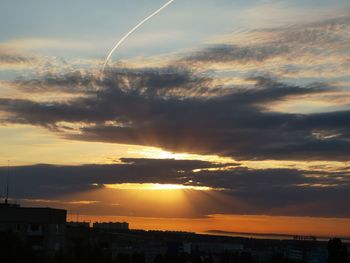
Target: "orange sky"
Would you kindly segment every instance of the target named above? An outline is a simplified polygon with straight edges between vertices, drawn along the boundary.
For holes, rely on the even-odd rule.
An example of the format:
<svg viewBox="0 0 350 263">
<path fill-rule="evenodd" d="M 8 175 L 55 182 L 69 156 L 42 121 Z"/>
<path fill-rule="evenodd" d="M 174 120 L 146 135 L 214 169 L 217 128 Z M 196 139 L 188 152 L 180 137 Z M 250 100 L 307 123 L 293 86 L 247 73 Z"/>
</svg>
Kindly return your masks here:
<svg viewBox="0 0 350 263">
<path fill-rule="evenodd" d="M 304 235 L 310 235 L 332 237 L 350 237 L 350 219 L 328 218 L 296 217 L 269 216 L 257 215 L 213 215 L 206 218 L 193 219 L 185 218 L 163 218 L 141 217 L 133 217 L 93 216 L 89 216 L 70 214 L 68 220 L 77 221 L 75 220 L 92 222 L 99 221 L 124 221 L 129 222 L 131 229 L 160 230 L 170 230 L 196 232 L 204 232 L 208 230 L 218 230 L 235 232 L 256 233 L 270 233 L 281 234 Z"/>
<path fill-rule="evenodd" d="M 36 206 L 48 206 L 64 208 L 68 210 L 68 221 L 111 222 L 127 221 L 132 229 L 159 230 L 169 230 L 195 232 L 205 232 L 209 230 L 218 230 L 232 232 L 303 235 L 307 236 L 311 235 L 327 237 L 350 237 L 350 218 L 333 218 L 311 217 L 283 216 L 257 215 L 212 214 L 206 217 L 205 209 L 200 207 L 203 203 L 207 207 L 234 206 L 238 208 L 245 205 L 227 195 L 222 191 L 177 189 L 178 185 L 142 184 L 116 184 L 106 188 L 102 188 L 65 196 L 65 201 L 53 200 L 36 200 L 32 199 L 22 200 L 23 205 Z"/>
</svg>

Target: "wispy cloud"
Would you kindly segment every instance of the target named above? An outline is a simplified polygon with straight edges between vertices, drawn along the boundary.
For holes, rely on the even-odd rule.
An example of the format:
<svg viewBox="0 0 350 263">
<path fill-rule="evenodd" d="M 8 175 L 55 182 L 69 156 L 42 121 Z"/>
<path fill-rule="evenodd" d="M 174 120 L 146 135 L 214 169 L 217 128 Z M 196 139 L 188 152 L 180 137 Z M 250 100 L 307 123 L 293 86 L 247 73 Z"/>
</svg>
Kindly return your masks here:
<svg viewBox="0 0 350 263">
<path fill-rule="evenodd" d="M 9 69 L 16 69 L 27 68 L 32 66 L 32 64 L 37 62 L 36 58 L 24 53 L 25 52 L 20 52 L 13 49 L 6 45 L 0 44 L 0 70 Z"/>
<path fill-rule="evenodd" d="M 247 31 L 234 33 L 218 40 L 219 44 L 214 44 L 206 49 L 195 52 L 187 56 L 187 61 L 197 67 L 227 71 L 246 73 L 258 72 L 267 72 L 276 76 L 285 77 L 291 77 L 295 76 L 297 78 L 318 76 L 331 77 L 349 76 L 349 52 L 350 48 L 349 43 L 349 34 L 350 20 L 349 16 L 343 16 L 337 18 L 306 24 L 263 29 L 258 29 Z"/>
</svg>

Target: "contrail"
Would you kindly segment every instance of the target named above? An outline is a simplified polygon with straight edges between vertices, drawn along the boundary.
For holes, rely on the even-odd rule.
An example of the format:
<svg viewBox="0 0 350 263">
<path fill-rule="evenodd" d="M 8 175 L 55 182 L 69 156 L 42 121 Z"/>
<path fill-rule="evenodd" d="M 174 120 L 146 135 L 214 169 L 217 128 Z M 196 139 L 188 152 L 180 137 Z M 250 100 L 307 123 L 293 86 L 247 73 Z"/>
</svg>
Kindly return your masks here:
<svg viewBox="0 0 350 263">
<path fill-rule="evenodd" d="M 107 65 L 116 49 L 118 49 L 118 48 L 129 36 L 146 22 L 153 17 L 159 13 L 169 5 L 176 0 L 170 0 L 160 8 L 150 15 L 143 20 L 139 23 L 133 28 L 125 35 L 124 35 L 114 47 L 109 54 L 105 62 L 103 68 L 103 72 Z"/>
</svg>

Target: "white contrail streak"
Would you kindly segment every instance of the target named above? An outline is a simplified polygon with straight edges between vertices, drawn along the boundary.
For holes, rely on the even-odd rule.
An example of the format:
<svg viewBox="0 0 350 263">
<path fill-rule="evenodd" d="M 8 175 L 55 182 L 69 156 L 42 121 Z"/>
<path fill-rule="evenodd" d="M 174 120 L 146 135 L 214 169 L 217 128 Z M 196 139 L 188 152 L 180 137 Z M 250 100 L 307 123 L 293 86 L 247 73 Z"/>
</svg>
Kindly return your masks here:
<svg viewBox="0 0 350 263">
<path fill-rule="evenodd" d="M 109 54 L 104 64 L 103 68 L 103 72 L 104 70 L 111 58 L 113 54 L 124 41 L 135 31 L 150 19 L 159 13 L 169 5 L 176 0 L 170 0 L 160 8 L 150 15 L 143 20 L 139 23 L 133 28 L 125 35 L 124 35 L 114 47 Z"/>
</svg>

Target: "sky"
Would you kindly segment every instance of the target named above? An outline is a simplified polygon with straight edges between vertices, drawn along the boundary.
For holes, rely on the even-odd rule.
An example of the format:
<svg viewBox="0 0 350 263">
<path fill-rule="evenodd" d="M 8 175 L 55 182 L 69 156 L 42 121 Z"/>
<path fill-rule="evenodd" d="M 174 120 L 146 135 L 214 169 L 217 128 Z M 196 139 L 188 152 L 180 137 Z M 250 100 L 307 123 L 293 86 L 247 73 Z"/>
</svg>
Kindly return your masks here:
<svg viewBox="0 0 350 263">
<path fill-rule="evenodd" d="M 0 196 L 5 196 L 8 164 L 10 160 L 10 200 L 29 206 L 45 206 L 66 208 L 71 218 L 90 220 L 128 220 L 133 228 L 205 231 L 209 230 L 337 236 L 350 236 L 350 57 L 350 5 L 348 0 L 327 1 L 323 0 L 214 0 L 176 0 L 132 34 L 114 53 L 107 67 L 103 70 L 106 57 L 117 42 L 140 21 L 166 3 L 162 0 L 50 1 L 0 0 Z"/>
</svg>

